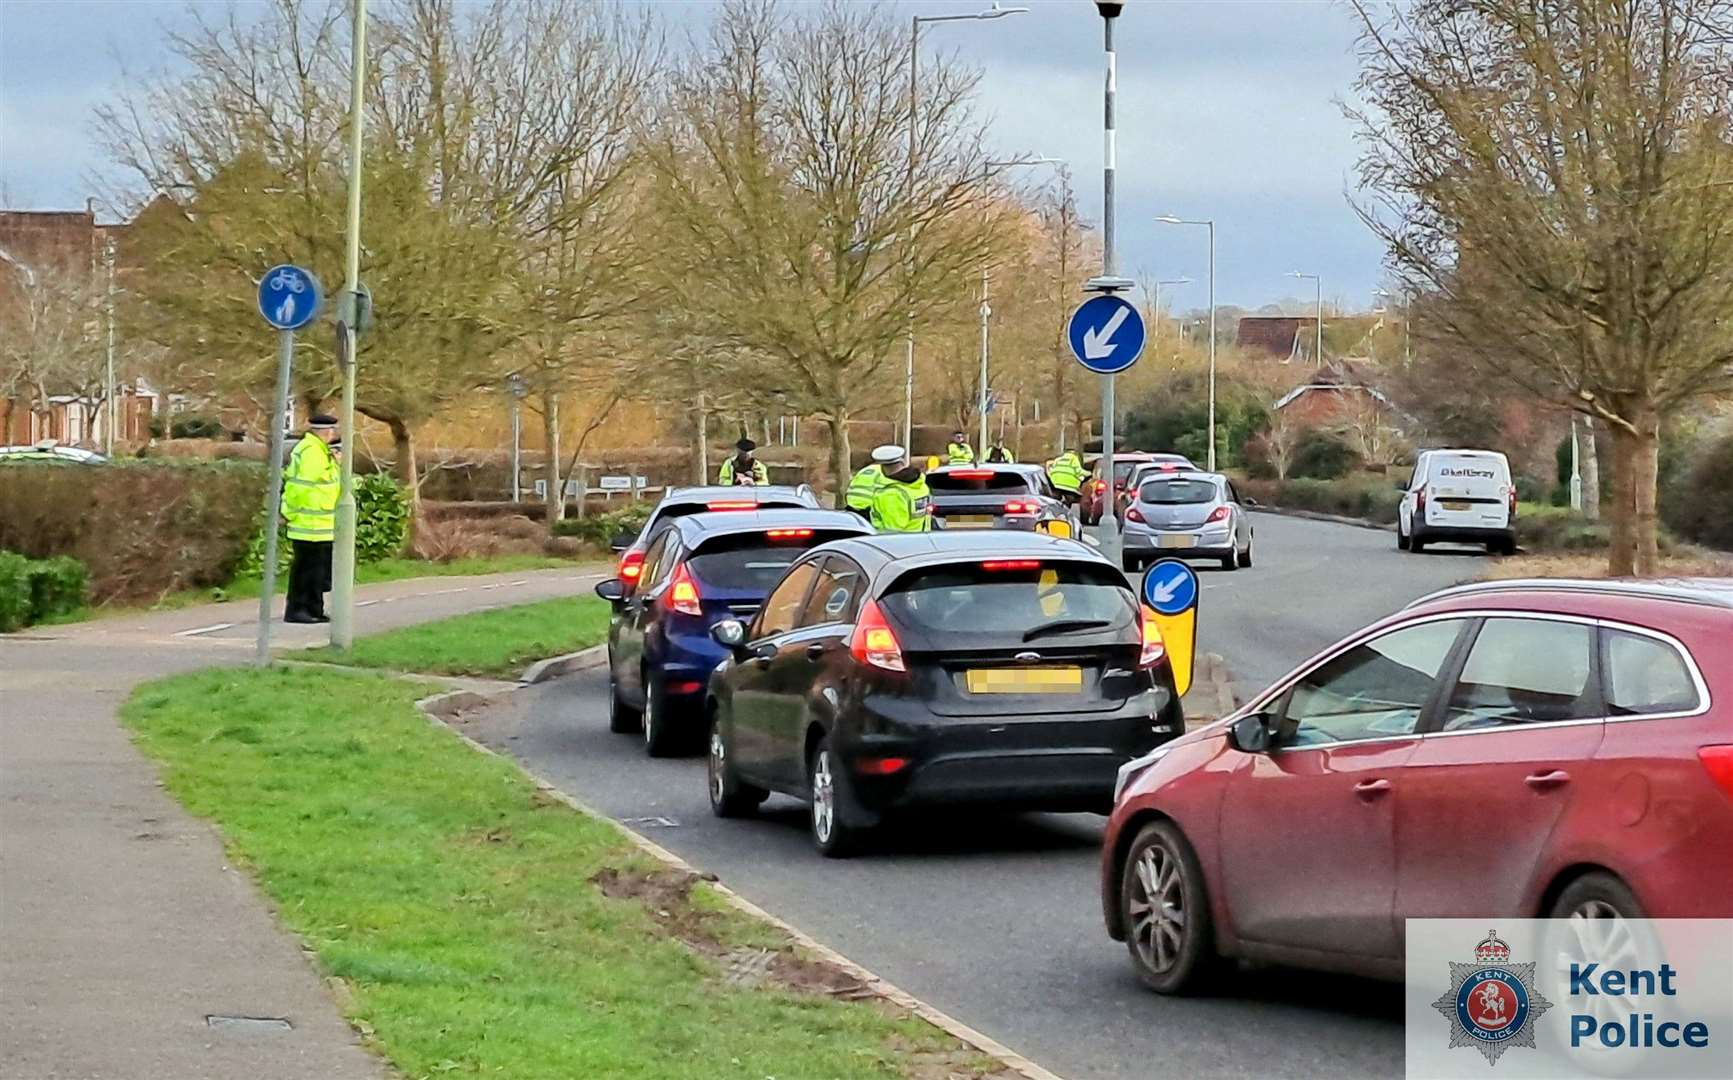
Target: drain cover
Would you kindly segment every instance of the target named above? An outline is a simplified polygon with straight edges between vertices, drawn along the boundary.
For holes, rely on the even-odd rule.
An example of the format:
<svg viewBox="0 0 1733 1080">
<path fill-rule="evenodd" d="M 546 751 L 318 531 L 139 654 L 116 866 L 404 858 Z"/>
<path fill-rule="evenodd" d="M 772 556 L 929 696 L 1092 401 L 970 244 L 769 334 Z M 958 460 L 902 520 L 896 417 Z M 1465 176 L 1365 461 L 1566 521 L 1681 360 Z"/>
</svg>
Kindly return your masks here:
<svg viewBox="0 0 1733 1080">
<path fill-rule="evenodd" d="M 220 1030 L 241 1033 L 261 1032 L 291 1030 L 293 1025 L 286 1018 L 276 1017 L 260 1017 L 210 1014 L 205 1017 L 209 1027 Z"/>
<path fill-rule="evenodd" d="M 673 819 L 661 816 L 641 817 L 622 819 L 622 823 L 631 826 L 650 828 L 672 828 L 679 827 L 679 823 Z"/>
</svg>

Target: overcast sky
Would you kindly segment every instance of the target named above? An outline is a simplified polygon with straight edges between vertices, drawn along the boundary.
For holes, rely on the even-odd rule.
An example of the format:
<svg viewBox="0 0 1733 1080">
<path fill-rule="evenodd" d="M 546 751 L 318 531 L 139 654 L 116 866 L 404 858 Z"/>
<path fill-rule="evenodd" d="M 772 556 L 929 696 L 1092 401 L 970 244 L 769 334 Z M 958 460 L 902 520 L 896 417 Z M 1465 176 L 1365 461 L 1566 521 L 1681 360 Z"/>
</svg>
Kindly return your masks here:
<svg viewBox="0 0 1733 1080">
<path fill-rule="evenodd" d="M 1323 275 L 1325 299 L 1365 308 L 1381 276 L 1381 249 L 1348 205 L 1356 147 L 1335 99 L 1349 96 L 1355 73 L 1352 15 L 1329 0 L 1129 0 L 1116 28 L 1119 78 L 1118 242 L 1122 273 L 1194 278 L 1194 284 L 1163 289 L 1181 309 L 1205 305 L 1206 250 L 1203 230 L 1156 225 L 1157 214 L 1215 218 L 1218 224 L 1218 302 L 1251 307 L 1293 296 L 1312 299 L 1312 283 L 1282 277 L 1294 269 Z M 13 208 L 78 208 L 92 191 L 90 179 L 109 167 L 89 142 L 90 109 L 113 91 L 122 64 L 146 68 L 166 61 L 160 28 L 187 20 L 184 0 L 0 0 L 0 196 Z M 983 105 L 992 118 L 992 136 L 1003 154 L 1049 155 L 1069 161 L 1085 216 L 1100 219 L 1102 24 L 1088 0 L 1005 0 L 1033 10 L 990 22 L 955 22 L 924 27 L 923 50 L 947 49 L 983 70 Z M 913 0 L 900 6 L 906 15 L 981 11 L 992 0 Z M 674 27 L 704 20 L 709 3 L 664 0 L 654 5 Z"/>
</svg>

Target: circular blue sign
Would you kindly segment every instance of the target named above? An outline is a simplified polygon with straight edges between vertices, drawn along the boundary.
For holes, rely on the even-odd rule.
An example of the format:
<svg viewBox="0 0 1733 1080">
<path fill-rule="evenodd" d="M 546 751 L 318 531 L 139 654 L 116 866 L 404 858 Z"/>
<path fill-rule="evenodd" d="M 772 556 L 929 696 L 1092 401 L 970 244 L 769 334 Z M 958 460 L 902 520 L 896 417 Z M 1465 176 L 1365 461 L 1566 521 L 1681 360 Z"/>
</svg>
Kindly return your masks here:
<svg viewBox="0 0 1733 1080">
<path fill-rule="evenodd" d="M 317 278 L 308 270 L 289 264 L 283 264 L 271 268 L 261 277 L 258 292 L 258 305 L 261 314 L 270 325 L 279 330 L 294 331 L 310 323 L 318 314 L 321 298 L 321 290 Z"/>
<path fill-rule="evenodd" d="M 1144 322 L 1133 304 L 1115 295 L 1107 294 L 1093 297 L 1079 306 L 1070 319 L 1067 332 L 1070 347 L 1078 361 L 1089 370 L 1101 374 L 1112 374 L 1126 370 L 1136 362 L 1145 344 Z"/>
<path fill-rule="evenodd" d="M 1153 564 L 1144 576 L 1142 590 L 1144 603 L 1159 614 L 1172 616 L 1180 614 L 1196 604 L 1199 590 L 1197 574 L 1190 566 L 1178 559 L 1166 559 Z"/>
</svg>

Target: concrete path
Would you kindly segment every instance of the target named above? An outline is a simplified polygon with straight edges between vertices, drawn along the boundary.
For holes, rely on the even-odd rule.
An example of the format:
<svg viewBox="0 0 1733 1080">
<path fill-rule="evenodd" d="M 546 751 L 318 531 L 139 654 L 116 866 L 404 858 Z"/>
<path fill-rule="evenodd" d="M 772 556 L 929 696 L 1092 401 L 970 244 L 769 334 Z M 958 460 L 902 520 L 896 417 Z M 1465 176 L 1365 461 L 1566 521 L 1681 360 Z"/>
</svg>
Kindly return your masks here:
<svg viewBox="0 0 1733 1080">
<path fill-rule="evenodd" d="M 249 661 L 256 627 L 256 599 L 0 635 L 0 1072 L 9 1080 L 243 1080 L 379 1078 L 391 1070 L 363 1048 L 300 946 L 279 928 L 247 874 L 230 866 L 214 828 L 188 814 L 161 789 L 154 765 L 134 748 L 117 719 L 117 710 L 137 683 L 172 673 Z M 357 633 L 366 633 L 476 610 L 586 592 L 604 574 L 595 566 L 471 577 L 417 579 L 360 588 Z M 325 627 L 279 625 L 275 640 L 286 647 L 324 643 Z M 287 1021 L 282 1023 L 227 1022 L 224 1016 Z"/>
</svg>

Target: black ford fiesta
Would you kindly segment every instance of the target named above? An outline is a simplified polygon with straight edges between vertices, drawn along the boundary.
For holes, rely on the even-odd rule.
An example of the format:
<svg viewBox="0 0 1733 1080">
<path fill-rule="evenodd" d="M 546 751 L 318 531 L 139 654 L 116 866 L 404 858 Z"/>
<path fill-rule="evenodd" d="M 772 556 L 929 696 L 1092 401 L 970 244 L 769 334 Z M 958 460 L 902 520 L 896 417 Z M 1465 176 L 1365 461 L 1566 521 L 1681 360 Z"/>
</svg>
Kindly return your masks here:
<svg viewBox="0 0 1733 1080">
<path fill-rule="evenodd" d="M 1107 811 L 1118 766 L 1183 732 L 1183 718 L 1162 644 L 1120 571 L 1081 542 L 997 531 L 867 536 L 834 541 L 812 549 L 793 564 L 750 623 L 723 620 L 710 631 L 730 652 L 710 681 L 708 777 L 712 810 L 723 818 L 751 811 L 775 790 L 807 800 L 814 843 L 827 856 L 845 855 L 886 816 L 909 808 L 963 803 L 1061 811 Z"/>
</svg>

